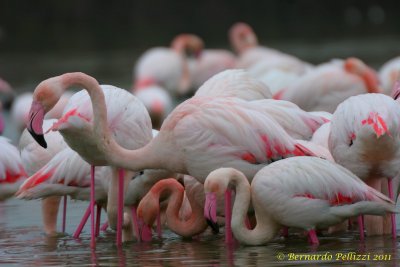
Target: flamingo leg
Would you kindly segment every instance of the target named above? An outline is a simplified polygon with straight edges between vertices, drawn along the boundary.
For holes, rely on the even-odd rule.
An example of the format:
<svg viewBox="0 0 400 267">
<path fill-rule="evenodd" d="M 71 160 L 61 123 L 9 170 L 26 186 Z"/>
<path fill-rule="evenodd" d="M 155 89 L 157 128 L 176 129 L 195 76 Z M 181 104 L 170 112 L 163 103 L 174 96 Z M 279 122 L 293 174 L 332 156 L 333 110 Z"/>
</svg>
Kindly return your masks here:
<svg viewBox="0 0 400 267">
<path fill-rule="evenodd" d="M 225 193 L 225 222 L 226 220 L 225 227 L 225 242 L 229 244 L 232 243 L 233 239 L 231 226 L 232 210 L 232 191 L 229 189 L 227 189 Z"/>
<path fill-rule="evenodd" d="M 162 234 L 161 219 L 160 212 L 158 212 L 157 217 L 157 229 L 158 237 L 161 238 L 162 238 Z"/>
<path fill-rule="evenodd" d="M 139 243 L 140 241 L 141 243 L 141 238 L 139 228 L 137 214 L 137 210 L 136 206 L 133 206 L 132 209 L 132 214 L 134 230 L 136 235 L 136 237 Z"/>
<path fill-rule="evenodd" d="M 91 170 L 90 197 L 90 205 L 91 233 L 91 240 L 90 247 L 93 249 L 95 249 L 96 244 L 95 243 L 95 213 L 94 209 L 95 203 L 95 166 L 93 165 L 91 165 Z"/>
<path fill-rule="evenodd" d="M 392 231 L 392 237 L 394 241 L 396 238 L 396 231 L 397 233 L 396 225 L 396 221 L 395 214 L 393 213 L 391 213 L 391 217 Z M 393 191 L 392 179 L 388 179 L 388 188 L 389 198 L 394 201 L 395 201 Z"/>
<path fill-rule="evenodd" d="M 319 245 L 319 242 L 315 229 L 313 229 L 308 231 L 308 239 L 310 244 L 313 245 Z"/>
<path fill-rule="evenodd" d="M 89 205 L 81 220 L 81 221 L 76 230 L 73 236 L 75 238 L 79 238 L 80 235 L 90 215 L 91 211 L 90 205 Z"/>
<path fill-rule="evenodd" d="M 364 228 L 363 215 L 359 215 L 358 217 L 358 221 L 360 236 L 360 240 L 363 241 L 364 241 Z"/>
<path fill-rule="evenodd" d="M 66 225 L 66 217 L 67 201 L 67 195 L 64 196 L 63 207 L 63 212 L 62 227 L 62 232 L 65 233 Z"/>
<path fill-rule="evenodd" d="M 101 206 L 99 205 L 97 205 L 96 216 L 96 237 L 100 236 L 99 235 L 100 229 L 101 211 Z"/>
<path fill-rule="evenodd" d="M 121 247 L 122 243 L 122 231 L 123 217 L 124 197 L 124 170 L 120 169 L 118 171 L 118 207 L 117 218 L 117 234 L 116 245 Z"/>
<path fill-rule="evenodd" d="M 107 230 L 108 226 L 109 226 L 107 221 L 101 226 L 100 230 L 103 231 L 103 232 Z"/>
</svg>

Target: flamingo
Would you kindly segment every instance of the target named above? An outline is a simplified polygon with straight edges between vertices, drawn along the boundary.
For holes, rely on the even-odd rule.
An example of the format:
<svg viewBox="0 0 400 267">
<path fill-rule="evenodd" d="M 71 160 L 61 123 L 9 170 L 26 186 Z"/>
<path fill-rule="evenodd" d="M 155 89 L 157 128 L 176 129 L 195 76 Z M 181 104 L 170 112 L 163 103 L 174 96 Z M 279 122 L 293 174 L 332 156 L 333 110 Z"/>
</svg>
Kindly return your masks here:
<svg viewBox="0 0 400 267">
<path fill-rule="evenodd" d="M 394 196 L 397 196 L 397 192 L 393 192 L 391 183 L 393 178 L 398 175 L 398 167 L 400 163 L 400 146 L 399 133 L 400 109 L 398 103 L 388 96 L 381 94 L 366 94 L 351 97 L 339 105 L 332 118 L 329 139 L 329 148 L 336 162 L 347 168 L 363 180 L 369 185 L 379 190 L 381 181 L 379 177 L 384 177 L 389 178 L 388 183 L 389 197 L 394 200 Z M 381 218 L 375 217 L 366 219 L 366 227 L 368 235 L 382 234 L 384 230 Z M 392 214 L 392 233 L 394 239 L 396 235 L 395 218 Z"/>
<path fill-rule="evenodd" d="M 392 89 L 394 86 L 396 81 L 400 79 L 400 57 L 396 57 L 392 59 L 383 64 L 379 70 L 379 77 L 382 85 L 383 93 L 388 95 L 391 93 Z"/>
<path fill-rule="evenodd" d="M 150 118 L 143 104 L 135 97 L 126 91 L 109 85 L 100 86 L 94 78 L 81 73 L 70 73 L 48 79 L 39 84 L 34 92 L 34 97 L 30 112 L 30 119 L 27 128 L 40 145 L 47 147 L 43 134 L 42 125 L 44 115 L 56 104 L 63 92 L 74 85 L 80 86 L 88 91 L 83 90 L 73 95 L 64 110 L 63 116 L 57 123 L 53 125 L 52 130 L 59 130 L 68 145 L 84 159 L 92 165 L 92 186 L 94 186 L 94 166 L 101 166 L 110 165 L 101 152 L 102 148 L 98 146 L 95 140 L 96 133 L 104 132 L 111 133 L 119 144 L 128 149 L 137 149 L 151 140 L 151 123 Z M 107 212 L 110 223 L 114 222 L 113 218 L 117 217 L 117 244 L 122 244 L 122 225 L 123 193 L 118 194 L 112 191 L 108 194 L 118 195 L 118 207 L 117 216 L 113 206 L 108 206 Z M 95 248 L 94 209 L 94 194 L 91 198 L 91 246 Z M 113 184 L 120 183 L 119 192 L 122 192 L 129 180 L 129 176 L 119 171 L 119 182 L 115 181 L 117 177 L 112 178 Z M 101 116 L 105 123 L 99 129 L 96 116 Z M 90 97 L 95 97 L 95 105 L 91 106 Z M 114 190 L 113 185 L 110 190 Z M 94 189 L 90 192 L 95 193 Z"/>
<path fill-rule="evenodd" d="M 355 58 L 349 58 L 344 61 L 336 60 L 317 67 L 313 70 L 302 76 L 288 87 L 280 91 L 274 95 L 274 99 L 280 99 L 290 101 L 296 104 L 305 111 L 325 111 L 333 113 L 338 105 L 350 96 L 368 93 L 376 93 L 380 92 L 377 76 L 375 72 L 360 60 Z"/>
<path fill-rule="evenodd" d="M 172 99 L 168 93 L 162 88 L 156 85 L 152 85 L 147 87 L 134 90 L 134 95 L 140 100 L 141 100 L 149 113 L 152 122 L 152 126 L 154 129 L 158 129 L 161 127 L 162 123 L 167 116 L 173 109 L 173 103 Z"/>
<path fill-rule="evenodd" d="M 294 157 L 272 163 L 259 171 L 255 176 L 250 186 L 248 180 L 240 171 L 230 168 L 221 168 L 210 173 L 205 182 L 206 202 L 204 209 L 205 217 L 215 223 L 216 219 L 215 202 L 217 198 L 223 196 L 231 184 L 236 189 L 236 199 L 233 206 L 233 211 L 231 219 L 231 225 L 234 235 L 239 242 L 249 245 L 260 245 L 269 242 L 277 233 L 282 226 L 296 227 L 307 231 L 312 244 L 320 244 L 314 230 L 321 228 L 325 228 L 338 223 L 350 217 L 362 214 L 382 215 L 388 212 L 397 212 L 394 203 L 381 193 L 368 186 L 352 173 L 339 165 L 316 157 Z M 250 198 L 254 208 L 257 224 L 253 230 L 247 229 L 244 224 L 246 213 L 249 207 Z M 229 216 L 225 225 L 229 224 Z"/>
<path fill-rule="evenodd" d="M 203 48 L 203 43 L 201 39 L 193 35 L 186 34 L 179 36 L 172 41 L 171 48 L 158 47 L 152 48 L 145 52 L 138 60 L 135 66 L 134 71 L 135 83 L 134 88 L 139 88 L 154 85 L 158 85 L 166 89 L 173 96 L 181 95 L 187 92 L 190 86 L 190 74 L 187 56 L 193 56 L 198 57 Z"/>
<path fill-rule="evenodd" d="M 11 144 L 7 138 L 0 136 L 0 201 L 2 201 L 13 196 L 27 176 L 22 164 L 20 156 L 17 148 Z"/>
<path fill-rule="evenodd" d="M 170 178 L 168 179 L 164 179 L 156 183 L 140 202 L 137 211 L 138 217 L 143 219 L 144 223 L 151 226 L 155 221 L 160 208 L 159 201 L 160 197 L 164 196 L 168 198 L 168 205 L 166 211 L 166 218 L 168 227 L 174 232 L 183 237 L 190 237 L 202 233 L 207 228 L 207 224 L 203 216 L 203 206 L 199 205 L 194 199 L 191 194 L 185 194 L 189 200 L 191 209 L 192 212 L 186 220 L 182 220 L 179 215 L 180 210 L 183 206 L 185 188 L 174 178 Z"/>
<path fill-rule="evenodd" d="M 311 66 L 311 65 L 302 61 L 295 57 L 284 53 L 277 50 L 265 47 L 259 46 L 257 37 L 254 31 L 248 24 L 241 22 L 234 24 L 229 31 L 229 35 L 230 41 L 234 49 L 239 55 L 237 62 L 237 67 L 242 68 L 248 68 L 263 61 L 269 62 L 273 61 L 275 66 L 281 66 L 283 61 L 286 69 L 290 65 L 290 69 L 297 73 L 305 73 Z"/>
<path fill-rule="evenodd" d="M 28 176 L 30 176 L 34 174 L 48 162 L 50 161 L 53 156 L 66 147 L 66 144 L 61 135 L 57 132 L 50 132 L 46 133 L 46 138 L 50 145 L 48 149 L 44 149 L 35 141 L 26 129 L 25 129 L 22 134 L 19 141 L 19 149 L 23 166 L 26 171 Z M 60 197 L 50 197 L 42 200 L 42 213 L 44 229 L 45 233 L 50 236 L 56 234 L 57 217 L 60 199 Z M 51 118 L 50 120 L 44 120 L 43 125 L 44 129 L 49 129 L 56 120 Z M 63 213 L 62 231 L 65 232 L 65 225 L 66 207 L 64 207 Z M 64 206 L 66 205 L 66 197 L 64 200 Z"/>
</svg>

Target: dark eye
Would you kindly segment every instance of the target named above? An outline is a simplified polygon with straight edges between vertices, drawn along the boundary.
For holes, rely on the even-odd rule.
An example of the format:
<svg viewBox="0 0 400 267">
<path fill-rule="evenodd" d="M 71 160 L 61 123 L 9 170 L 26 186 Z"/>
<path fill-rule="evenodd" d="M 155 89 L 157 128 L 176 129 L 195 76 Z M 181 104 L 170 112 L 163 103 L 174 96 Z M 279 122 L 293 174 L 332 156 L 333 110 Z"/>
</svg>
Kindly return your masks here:
<svg viewBox="0 0 400 267">
<path fill-rule="evenodd" d="M 139 175 L 143 175 L 144 173 L 144 171 L 140 171 L 139 174 Z"/>
</svg>

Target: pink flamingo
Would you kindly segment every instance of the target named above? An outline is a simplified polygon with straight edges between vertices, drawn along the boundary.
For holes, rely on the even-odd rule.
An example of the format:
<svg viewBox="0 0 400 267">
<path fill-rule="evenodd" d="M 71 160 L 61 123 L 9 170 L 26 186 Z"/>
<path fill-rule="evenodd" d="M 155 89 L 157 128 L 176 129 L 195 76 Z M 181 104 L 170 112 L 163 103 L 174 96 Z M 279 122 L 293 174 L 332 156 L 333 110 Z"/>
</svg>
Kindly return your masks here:
<svg viewBox="0 0 400 267">
<path fill-rule="evenodd" d="M 156 220 L 157 216 L 160 212 L 160 205 L 159 203 L 161 196 L 168 198 L 168 202 L 166 212 L 166 221 L 169 228 L 170 229 L 177 234 L 184 237 L 190 237 L 202 233 L 207 228 L 207 224 L 203 216 L 203 206 L 199 205 L 193 198 L 191 194 L 186 194 L 189 200 L 191 209 L 192 212 L 186 220 L 181 219 L 179 215 L 183 204 L 185 188 L 175 179 L 171 178 L 162 180 L 156 183 L 140 202 L 137 211 L 138 217 L 143 219 L 144 223 L 150 226 L 153 225 Z"/>
<path fill-rule="evenodd" d="M 376 189 L 380 190 L 381 177 L 389 178 L 388 183 L 389 195 L 391 199 L 395 200 L 394 196 L 397 196 L 397 192 L 393 192 L 392 179 L 398 175 L 398 167 L 400 163 L 400 146 L 399 133 L 400 109 L 397 102 L 388 96 L 381 94 L 366 94 L 351 97 L 339 105 L 332 118 L 329 140 L 329 148 L 336 162 L 350 170 L 368 184 Z M 383 224 L 382 219 L 378 217 L 368 217 L 365 222 L 368 235 L 381 234 L 385 231 Z M 396 235 L 396 231 L 395 216 L 391 215 L 393 239 Z"/>
<path fill-rule="evenodd" d="M 22 163 L 26 171 L 28 176 L 30 176 L 34 174 L 48 162 L 60 151 L 67 147 L 61 135 L 57 132 L 50 132 L 46 133 L 46 138 L 51 146 L 47 149 L 45 149 L 38 144 L 32 137 L 27 130 L 24 130 L 20 138 L 19 145 L 19 151 L 20 149 Z M 60 201 L 60 197 L 49 197 L 42 200 L 42 213 L 44 230 L 47 235 L 56 235 L 57 217 Z M 66 198 L 64 198 L 64 204 L 62 224 L 62 232 L 65 232 L 66 214 Z M 43 125 L 44 129 L 49 129 L 56 120 L 44 120 Z"/>
<path fill-rule="evenodd" d="M 17 148 L 11 144 L 10 144 L 9 140 L 1 136 L 0 137 L 0 201 L 2 201 L 13 196 L 23 182 L 27 176 L 22 164 L 20 156 Z"/>
<path fill-rule="evenodd" d="M 265 47 L 259 46 L 257 37 L 254 31 L 248 24 L 241 22 L 234 24 L 229 31 L 229 35 L 230 41 L 234 49 L 239 55 L 237 62 L 237 67 L 242 68 L 248 68 L 263 61 L 269 62 L 273 61 L 276 66 L 280 67 L 282 61 L 285 62 L 286 66 L 289 65 L 292 70 L 297 73 L 303 73 L 309 69 L 311 65 L 302 61 L 295 57 L 284 53 L 277 50 Z"/>
<path fill-rule="evenodd" d="M 367 93 L 378 93 L 380 90 L 377 76 L 374 70 L 370 68 L 357 58 L 349 58 L 344 61 L 335 61 L 327 63 L 317 67 L 301 77 L 289 86 L 275 94 L 273 98 L 291 101 L 304 110 L 309 111 L 321 111 L 334 112 L 337 106 L 346 99 L 351 96 Z"/>
<path fill-rule="evenodd" d="M 78 153 L 81 157 L 92 165 L 92 178 L 94 187 L 94 166 L 100 166 L 109 165 L 109 163 L 101 152 L 102 148 L 98 146 L 94 137 L 96 132 L 104 132 L 111 133 L 119 144 L 128 149 L 137 149 L 151 140 L 151 122 L 148 114 L 142 103 L 135 97 L 126 91 L 112 86 L 100 86 L 95 79 L 82 73 L 70 73 L 48 79 L 39 84 L 35 90 L 30 113 L 30 120 L 27 127 L 32 135 L 43 147 L 48 146 L 43 136 L 42 124 L 44 115 L 55 105 L 64 91 L 75 85 L 82 87 L 88 91 L 83 90 L 73 95 L 64 110 L 63 117 L 53 126 L 51 130 L 59 130 L 69 146 Z M 117 229 L 117 245 L 122 244 L 123 189 L 129 181 L 129 176 L 123 174 L 121 169 L 118 176 L 113 178 L 113 184 L 119 183 L 118 193 L 114 192 L 114 196 L 118 195 L 118 210 L 110 209 L 107 213 L 109 217 L 110 226 Z M 94 207 L 95 199 L 94 194 L 91 198 L 91 246 L 95 248 Z M 99 116 L 106 123 L 100 127 L 97 122 Z M 91 105 L 91 97 L 95 98 L 96 105 Z M 117 225 L 112 224 L 117 216 Z M 95 192 L 93 187 L 92 194 Z"/>
<path fill-rule="evenodd" d="M 144 88 L 139 88 L 133 91 L 134 95 L 140 100 L 141 100 L 149 113 L 152 123 L 152 127 L 155 129 L 159 129 L 161 126 L 164 120 L 173 109 L 173 102 L 171 97 L 166 90 L 156 85 L 152 85 Z"/>
<path fill-rule="evenodd" d="M 203 49 L 203 43 L 201 39 L 194 35 L 187 34 L 183 35 L 180 35 L 172 41 L 171 48 L 156 47 L 145 52 L 138 60 L 135 66 L 134 71 L 135 83 L 134 88 L 141 88 L 153 85 L 158 85 L 166 89 L 173 96 L 181 95 L 187 92 L 191 84 L 189 68 L 187 58 L 189 56 L 193 56 L 198 57 Z"/>
<path fill-rule="evenodd" d="M 215 203 L 216 199 L 224 195 L 231 184 L 236 190 L 236 197 L 233 207 L 232 215 L 226 215 L 226 225 L 231 225 L 235 238 L 244 244 L 257 245 L 268 243 L 274 237 L 282 226 L 296 227 L 307 231 L 311 244 L 320 244 L 314 230 L 321 228 L 325 228 L 338 223 L 350 217 L 362 214 L 382 215 L 388 212 L 397 212 L 394 203 L 381 193 L 368 186 L 348 170 L 338 165 L 316 157 L 293 157 L 270 164 L 258 172 L 250 185 L 247 178 L 241 172 L 231 168 L 221 168 L 210 173 L 205 182 L 206 202 L 204 209 L 204 214 L 212 223 L 216 223 Z M 254 229 L 250 230 L 245 227 L 245 217 L 251 200 L 254 208 L 257 223 Z"/>
</svg>

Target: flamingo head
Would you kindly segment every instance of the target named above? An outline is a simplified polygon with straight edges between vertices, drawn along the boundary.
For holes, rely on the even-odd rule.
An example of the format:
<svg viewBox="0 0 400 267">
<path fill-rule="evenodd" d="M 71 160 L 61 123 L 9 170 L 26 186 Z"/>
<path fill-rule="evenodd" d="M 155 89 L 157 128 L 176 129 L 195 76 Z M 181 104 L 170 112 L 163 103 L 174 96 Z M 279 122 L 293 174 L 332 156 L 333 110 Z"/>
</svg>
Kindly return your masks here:
<svg viewBox="0 0 400 267">
<path fill-rule="evenodd" d="M 202 39 L 198 36 L 193 34 L 181 34 L 174 38 L 174 39 L 171 44 L 172 48 L 179 53 L 183 54 L 188 58 L 196 58 L 196 59 L 200 58 L 202 52 L 204 48 L 204 43 Z"/>
<path fill-rule="evenodd" d="M 150 191 L 149 193 L 145 195 L 140 202 L 138 207 L 137 209 L 137 213 L 138 219 L 140 219 L 148 226 L 152 226 L 156 220 L 157 216 L 160 211 L 159 202 L 159 197 L 154 194 L 154 193 Z"/>
<path fill-rule="evenodd" d="M 206 179 L 204 185 L 204 189 L 206 197 L 205 201 L 204 210 L 204 215 L 209 225 L 212 229 L 214 233 L 219 233 L 219 226 L 217 223 L 217 199 L 224 196 L 226 191 L 229 190 L 229 186 L 230 180 L 225 178 L 237 175 L 237 170 L 230 168 L 220 168 L 210 173 Z"/>
<path fill-rule="evenodd" d="M 42 147 L 47 148 L 47 144 L 44 138 L 43 129 L 43 122 L 45 114 L 53 108 L 61 97 L 63 92 L 61 83 L 60 76 L 57 76 L 46 80 L 40 83 L 36 88 L 34 92 L 33 99 L 30 110 L 29 115 L 29 119 L 27 123 L 27 128 L 32 136 Z"/>
<path fill-rule="evenodd" d="M 237 22 L 239 23 L 236 23 L 230 28 L 229 33 L 229 38 L 232 45 L 234 49 L 238 54 L 242 53 L 249 48 L 258 46 L 258 40 L 256 35 L 251 27 L 247 24 L 242 22 Z"/>
<path fill-rule="evenodd" d="M 400 80 L 397 80 L 394 84 L 391 94 L 391 96 L 394 98 L 392 99 L 398 100 L 400 96 Z"/>
<path fill-rule="evenodd" d="M 377 75 L 375 71 L 359 59 L 355 58 L 349 58 L 345 60 L 344 65 L 344 69 L 348 72 L 358 76 L 363 79 L 364 82 L 366 86 L 369 93 L 378 93 L 382 92 L 382 90 L 379 86 L 379 80 Z"/>
</svg>

